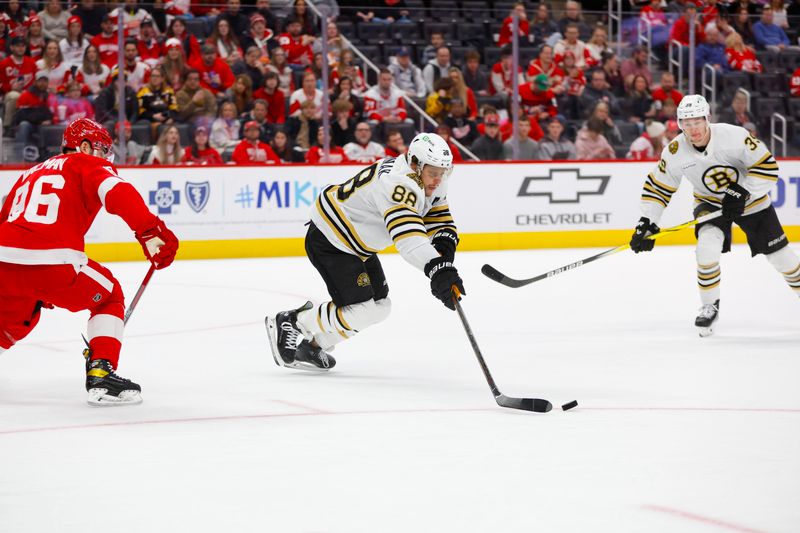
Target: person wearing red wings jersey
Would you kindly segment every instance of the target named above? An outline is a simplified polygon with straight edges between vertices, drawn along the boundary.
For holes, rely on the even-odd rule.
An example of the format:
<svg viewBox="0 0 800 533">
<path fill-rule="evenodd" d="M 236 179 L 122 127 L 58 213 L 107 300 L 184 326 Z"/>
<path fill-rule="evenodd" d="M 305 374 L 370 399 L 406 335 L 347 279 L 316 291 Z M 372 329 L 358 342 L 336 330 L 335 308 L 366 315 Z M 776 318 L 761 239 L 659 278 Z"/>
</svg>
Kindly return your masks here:
<svg viewBox="0 0 800 533">
<path fill-rule="evenodd" d="M 140 385 L 116 375 L 124 326 L 125 303 L 121 286 L 108 269 L 86 256 L 84 242 L 85 236 L 101 208 L 123 219 L 132 230 L 154 268 L 163 269 L 172 263 L 178 248 L 178 239 L 157 216 L 151 213 L 135 188 L 119 177 L 112 161 L 112 137 L 102 126 L 86 117 L 71 122 L 63 134 L 62 153 L 26 170 L 14 185 L 0 210 L 0 354 L 28 335 L 38 323 L 42 308 L 58 307 L 75 312 L 89 309 L 90 317 L 87 325 L 88 353 L 86 364 L 86 384 L 89 405 L 121 405 L 141 402 Z"/>
</svg>

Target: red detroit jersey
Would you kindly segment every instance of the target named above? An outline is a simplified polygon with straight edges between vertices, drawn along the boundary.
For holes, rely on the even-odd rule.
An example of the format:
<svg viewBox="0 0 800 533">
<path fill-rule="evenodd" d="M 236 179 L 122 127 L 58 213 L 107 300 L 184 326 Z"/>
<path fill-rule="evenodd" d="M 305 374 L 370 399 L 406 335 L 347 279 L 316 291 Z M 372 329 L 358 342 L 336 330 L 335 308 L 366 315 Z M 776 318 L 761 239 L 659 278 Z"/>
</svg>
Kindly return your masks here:
<svg viewBox="0 0 800 533">
<path fill-rule="evenodd" d="M 0 214 L 0 261 L 21 264 L 64 264 L 83 265 L 88 261 L 84 252 L 84 238 L 100 209 L 106 202 L 106 195 L 118 184 L 125 183 L 138 198 L 139 203 L 144 204 L 133 188 L 118 177 L 116 168 L 109 162 L 101 158 L 81 153 L 73 153 L 54 157 L 29 169 L 22 174 L 8 196 Z M 150 218 L 156 217 L 147 211 Z"/>
</svg>

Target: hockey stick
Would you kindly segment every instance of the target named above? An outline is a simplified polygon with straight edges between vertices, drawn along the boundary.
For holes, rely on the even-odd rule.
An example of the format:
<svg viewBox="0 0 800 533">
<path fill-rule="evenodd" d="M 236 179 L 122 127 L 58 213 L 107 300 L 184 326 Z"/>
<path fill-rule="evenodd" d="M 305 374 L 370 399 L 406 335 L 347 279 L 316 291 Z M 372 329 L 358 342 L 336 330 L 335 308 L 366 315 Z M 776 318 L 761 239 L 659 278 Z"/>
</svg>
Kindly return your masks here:
<svg viewBox="0 0 800 533">
<path fill-rule="evenodd" d="M 125 313 L 124 317 L 123 324 L 126 325 L 139 301 L 143 293 L 155 271 L 155 266 L 151 263 L 150 267 L 145 277 L 141 283 L 129 306 Z M 84 334 L 81 335 L 86 345 L 86 347 L 83 352 L 84 357 L 88 358 L 90 354 L 89 342 Z"/>
<path fill-rule="evenodd" d="M 151 263 L 150 267 L 145 277 L 141 283 L 139 289 L 138 289 L 126 311 L 124 318 L 124 325 L 126 325 L 130 318 L 142 295 L 155 271 L 155 265 Z"/>
<path fill-rule="evenodd" d="M 525 279 L 517 279 L 511 278 L 500 272 L 490 265 L 486 264 L 481 269 L 482 273 L 491 279 L 499 283 L 512 288 L 518 288 L 562 273 L 579 267 L 625 250 L 630 248 L 630 244 L 625 244 L 605 251 L 593 256 L 580 260 L 531 278 Z M 672 227 L 663 229 L 658 233 L 646 237 L 654 240 L 695 225 L 703 223 L 721 216 L 721 209 L 682 224 Z"/>
<path fill-rule="evenodd" d="M 493 395 L 496 401 L 499 406 L 514 409 L 544 413 L 552 410 L 552 405 L 548 400 L 527 398 L 516 398 L 507 396 L 501 393 L 497 387 L 493 379 L 482 355 L 479 347 L 459 301 L 460 293 L 455 285 L 452 288 L 452 296 L 457 312 L 476 356 Z"/>
</svg>

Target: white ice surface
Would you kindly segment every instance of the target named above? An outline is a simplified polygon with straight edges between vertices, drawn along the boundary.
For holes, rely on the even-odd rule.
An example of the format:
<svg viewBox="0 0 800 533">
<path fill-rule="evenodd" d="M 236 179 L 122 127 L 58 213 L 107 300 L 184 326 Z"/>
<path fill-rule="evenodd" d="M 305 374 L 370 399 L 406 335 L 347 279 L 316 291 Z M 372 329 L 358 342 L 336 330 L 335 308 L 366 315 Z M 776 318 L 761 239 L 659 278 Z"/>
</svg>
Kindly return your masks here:
<svg viewBox="0 0 800 533">
<path fill-rule="evenodd" d="M 479 274 L 484 261 L 513 276 L 528 277 L 597 252 L 588 249 L 458 254 L 457 261 L 468 293 L 462 304 L 500 389 L 508 395 L 548 398 L 557 407 L 547 415 L 500 409 L 493 400 L 457 317 L 431 298 L 426 278 L 395 255 L 382 257 L 394 306 L 391 318 L 337 348 L 338 368 L 324 376 L 277 368 L 269 354 L 263 316 L 325 296 L 324 284 L 303 258 L 181 262 L 155 275 L 128 327 L 119 373 L 142 384 L 144 401 L 141 406 L 99 409 L 85 405 L 81 333 L 87 316 L 49 310 L 34 333 L 0 358 L 0 532 L 430 532 L 800 532 L 800 303 L 762 256 L 752 260 L 743 246 L 724 256 L 721 318 L 716 336 L 700 340 L 692 323 L 698 307 L 692 247 L 661 247 L 650 254 L 623 253 L 525 288 L 507 289 Z M 147 269 L 145 263 L 110 265 L 130 297 Z M 581 406 L 563 413 L 559 406 L 575 398 Z"/>
</svg>

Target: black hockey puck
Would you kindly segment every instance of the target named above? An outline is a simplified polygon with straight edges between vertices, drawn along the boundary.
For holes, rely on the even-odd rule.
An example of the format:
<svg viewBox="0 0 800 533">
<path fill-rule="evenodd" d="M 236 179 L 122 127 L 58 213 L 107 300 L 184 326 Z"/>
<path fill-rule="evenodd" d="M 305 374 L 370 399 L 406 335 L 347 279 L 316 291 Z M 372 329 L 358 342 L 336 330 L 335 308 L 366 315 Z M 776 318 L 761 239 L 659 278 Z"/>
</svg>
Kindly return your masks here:
<svg viewBox="0 0 800 533">
<path fill-rule="evenodd" d="M 578 402 L 574 400 L 572 401 L 562 405 L 562 410 L 566 411 L 578 406 Z"/>
</svg>

